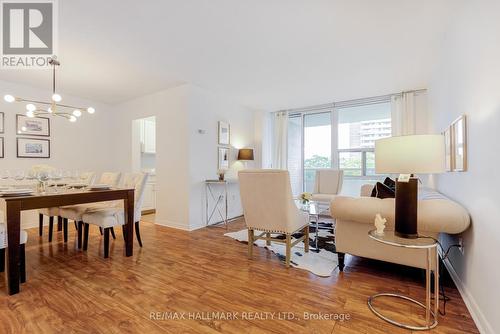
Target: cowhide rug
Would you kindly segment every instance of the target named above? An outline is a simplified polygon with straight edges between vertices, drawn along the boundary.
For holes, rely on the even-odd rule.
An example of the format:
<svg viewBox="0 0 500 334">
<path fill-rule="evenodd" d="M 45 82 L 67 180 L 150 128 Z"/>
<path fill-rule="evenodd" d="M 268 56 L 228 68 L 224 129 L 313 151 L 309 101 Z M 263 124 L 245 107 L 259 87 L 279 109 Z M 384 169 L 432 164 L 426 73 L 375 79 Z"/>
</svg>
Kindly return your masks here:
<svg viewBox="0 0 500 334">
<path fill-rule="evenodd" d="M 318 246 L 316 249 L 315 232 L 315 223 L 310 224 L 310 236 L 309 234 L 310 251 L 305 253 L 303 243 L 299 243 L 292 248 L 290 266 L 309 271 L 318 276 L 327 277 L 332 275 L 338 266 L 338 259 L 335 247 L 335 237 L 333 231 L 333 224 L 330 222 L 320 222 L 318 230 Z M 279 257 L 281 261 L 285 262 L 286 249 L 284 244 L 272 241 L 270 246 L 266 246 L 266 240 L 257 240 L 254 244 L 259 247 L 263 247 L 269 249 Z M 248 243 L 248 233 L 246 229 L 240 231 L 227 233 L 225 235 L 238 241 Z M 301 237 L 303 233 L 292 234 L 293 240 Z M 285 239 L 285 235 L 279 235 L 278 238 Z M 261 233 L 259 231 L 255 231 L 256 235 Z"/>
</svg>

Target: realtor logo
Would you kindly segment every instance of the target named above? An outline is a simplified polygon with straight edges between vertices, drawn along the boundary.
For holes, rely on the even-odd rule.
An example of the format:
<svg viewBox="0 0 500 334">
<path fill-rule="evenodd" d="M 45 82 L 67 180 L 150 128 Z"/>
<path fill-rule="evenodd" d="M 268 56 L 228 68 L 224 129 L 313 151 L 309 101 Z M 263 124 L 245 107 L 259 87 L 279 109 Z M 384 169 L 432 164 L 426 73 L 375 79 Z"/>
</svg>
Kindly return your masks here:
<svg viewBox="0 0 500 334">
<path fill-rule="evenodd" d="M 2 40 L 2 55 L 1 68 L 45 68 L 49 67 L 48 60 L 55 54 L 56 30 L 56 5 L 55 0 L 51 0 L 39 1 L 33 0 L 29 2 L 16 0 L 1 0 L 1 6 L 2 30 L 1 34 Z"/>
</svg>

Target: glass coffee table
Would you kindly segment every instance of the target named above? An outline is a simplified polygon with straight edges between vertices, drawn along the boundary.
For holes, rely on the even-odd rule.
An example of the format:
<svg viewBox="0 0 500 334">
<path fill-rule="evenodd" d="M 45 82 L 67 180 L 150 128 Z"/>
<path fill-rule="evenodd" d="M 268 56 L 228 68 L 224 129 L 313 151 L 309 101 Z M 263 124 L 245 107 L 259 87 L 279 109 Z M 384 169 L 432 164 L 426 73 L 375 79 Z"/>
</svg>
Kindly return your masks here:
<svg viewBox="0 0 500 334">
<path fill-rule="evenodd" d="M 319 253 L 318 243 L 319 235 L 319 217 L 320 213 L 319 206 L 318 202 L 312 201 L 310 201 L 306 203 L 304 203 L 300 200 L 295 200 L 295 202 L 298 208 L 302 211 L 308 213 L 309 217 L 309 224 L 313 218 L 315 221 L 315 229 L 314 248 L 316 249 L 313 251 Z"/>
</svg>

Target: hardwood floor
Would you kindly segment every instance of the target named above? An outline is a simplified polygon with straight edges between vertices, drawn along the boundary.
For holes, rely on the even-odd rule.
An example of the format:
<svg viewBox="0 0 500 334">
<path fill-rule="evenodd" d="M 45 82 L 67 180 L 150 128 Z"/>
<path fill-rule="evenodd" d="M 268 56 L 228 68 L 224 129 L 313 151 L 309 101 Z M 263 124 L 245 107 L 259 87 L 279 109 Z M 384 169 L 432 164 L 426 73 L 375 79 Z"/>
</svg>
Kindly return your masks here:
<svg viewBox="0 0 500 334">
<path fill-rule="evenodd" d="M 347 257 L 345 272 L 328 278 L 321 278 L 307 272 L 293 268 L 287 269 L 271 252 L 255 247 L 253 260 L 247 259 L 247 246 L 223 235 L 224 228 L 206 228 L 189 233 L 142 222 L 141 231 L 144 247 L 140 249 L 134 239 L 134 257 L 125 258 L 121 229 L 117 229 L 117 238 L 111 242 L 110 259 L 104 259 L 102 254 L 103 240 L 97 228 L 91 228 L 88 252 L 77 251 L 75 230 L 70 228 L 69 243 L 64 245 L 62 232 L 55 234 L 53 243 L 48 243 L 46 229 L 40 238 L 36 229 L 30 229 L 26 250 L 27 262 L 27 282 L 21 286 L 21 293 L 8 297 L 5 290 L 5 277 L 0 280 L 0 333 L 189 333 L 410 333 L 376 318 L 368 309 L 366 303 L 368 296 L 378 292 L 396 290 L 420 299 L 424 299 L 423 278 L 419 271 L 370 260 Z M 453 287 L 446 287 L 446 293 L 451 299 L 446 306 L 447 313 L 433 333 L 474 333 L 478 332 L 457 290 Z M 415 307 L 391 302 L 388 314 L 404 320 L 407 313 L 424 313 Z M 305 320 L 303 312 L 349 315 L 350 320 Z M 288 312 L 279 315 L 293 315 L 294 319 L 262 319 L 250 319 L 264 312 Z M 236 312 L 237 320 L 207 319 L 209 312 Z M 186 312 L 185 317 L 192 315 L 195 319 L 160 319 L 167 312 Z M 243 228 L 243 221 L 230 224 L 230 231 Z M 152 312 L 157 319 L 151 319 Z"/>
</svg>

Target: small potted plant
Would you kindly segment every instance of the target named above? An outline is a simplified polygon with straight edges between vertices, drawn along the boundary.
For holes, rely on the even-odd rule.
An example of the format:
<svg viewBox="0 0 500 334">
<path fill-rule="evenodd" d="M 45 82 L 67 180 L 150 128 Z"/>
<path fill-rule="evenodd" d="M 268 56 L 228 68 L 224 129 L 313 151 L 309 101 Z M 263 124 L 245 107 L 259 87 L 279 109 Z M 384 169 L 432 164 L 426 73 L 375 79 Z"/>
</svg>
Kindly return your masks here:
<svg viewBox="0 0 500 334">
<path fill-rule="evenodd" d="M 217 173 L 218 177 L 220 181 L 223 181 L 225 176 L 225 171 L 221 169 L 219 169 Z"/>
<path fill-rule="evenodd" d="M 303 192 L 299 197 L 300 201 L 301 199 L 302 204 L 307 205 L 312 198 L 312 194 L 307 192 Z"/>
</svg>

